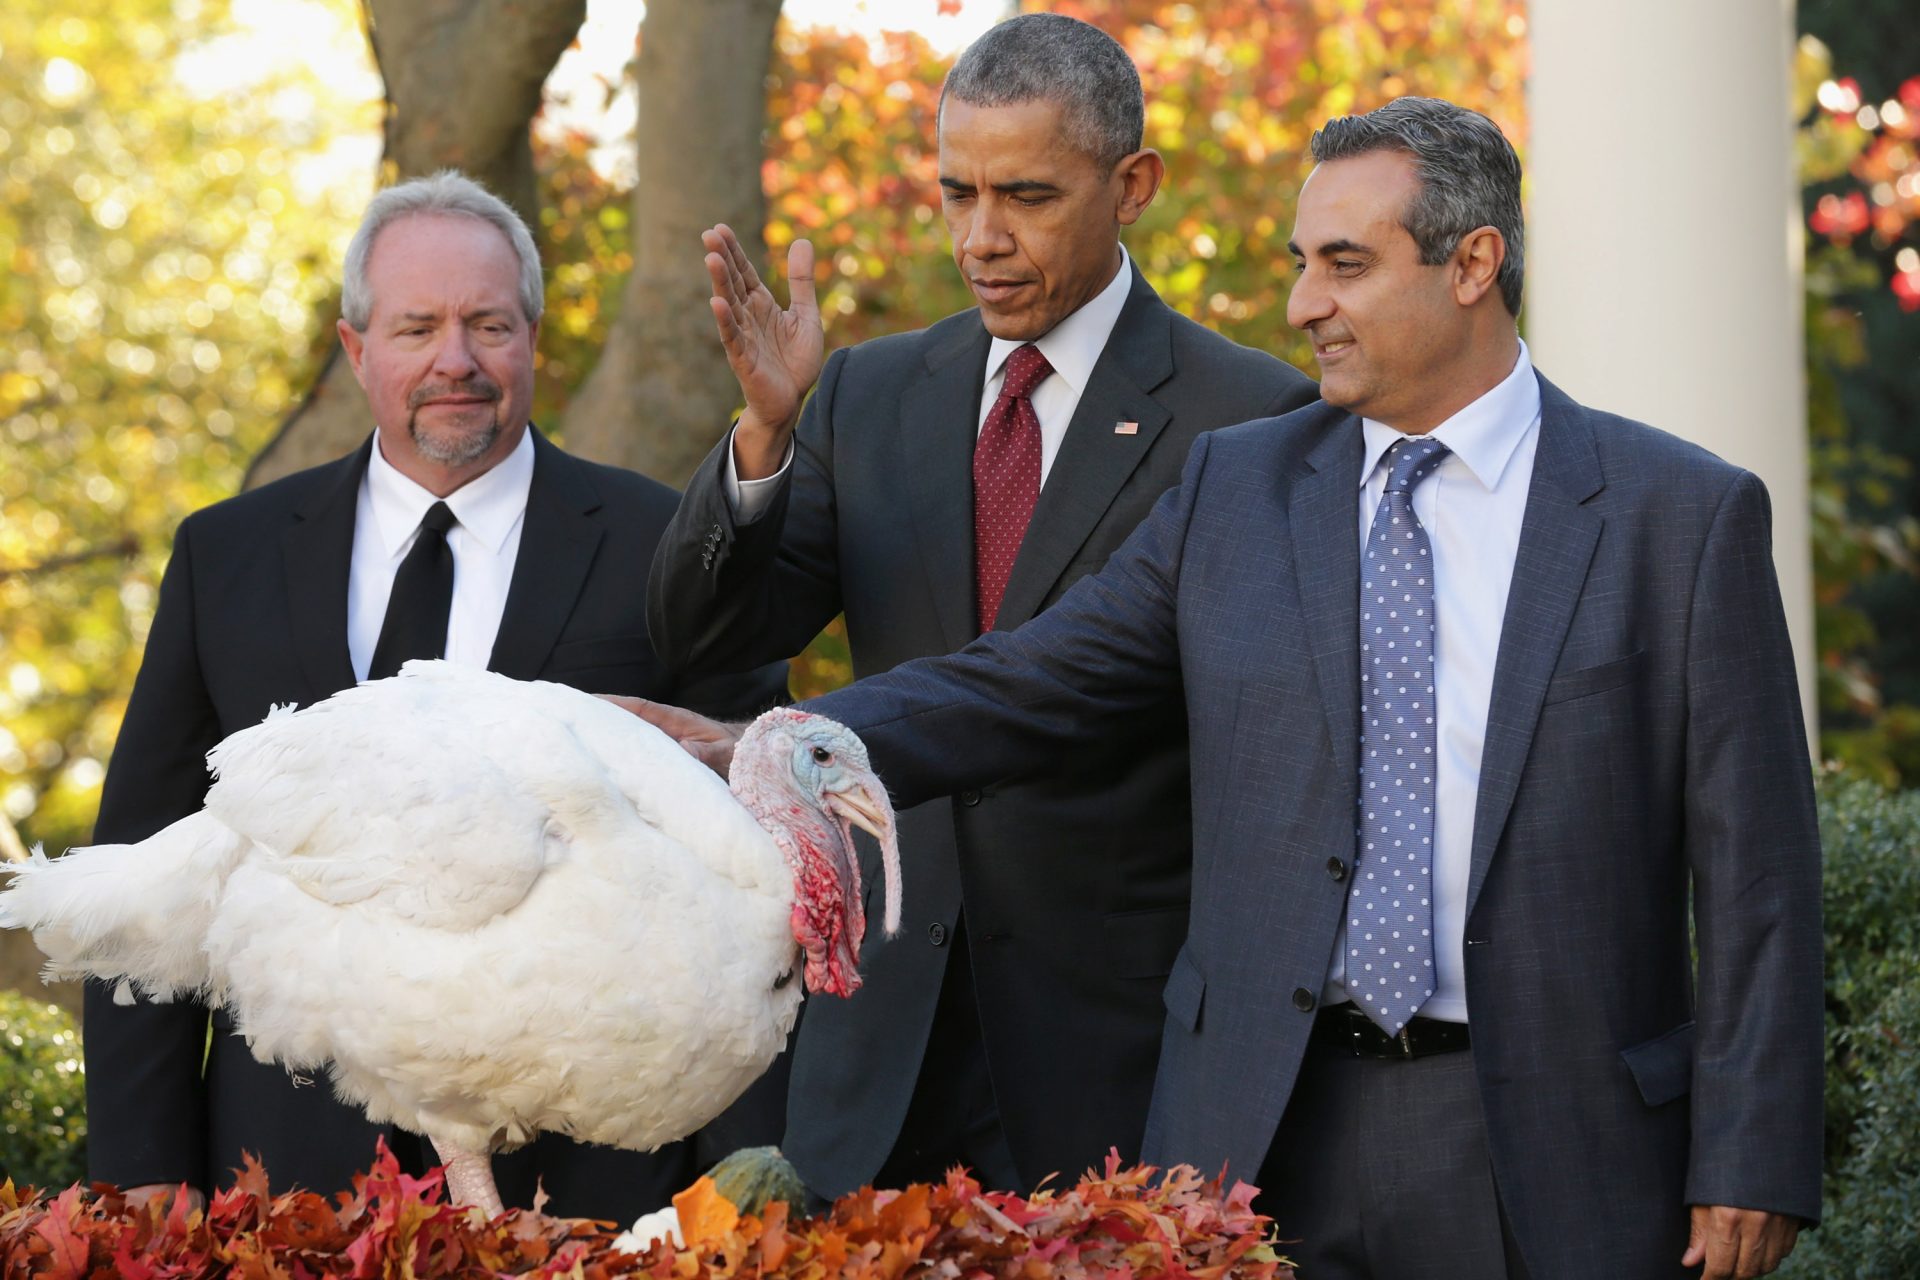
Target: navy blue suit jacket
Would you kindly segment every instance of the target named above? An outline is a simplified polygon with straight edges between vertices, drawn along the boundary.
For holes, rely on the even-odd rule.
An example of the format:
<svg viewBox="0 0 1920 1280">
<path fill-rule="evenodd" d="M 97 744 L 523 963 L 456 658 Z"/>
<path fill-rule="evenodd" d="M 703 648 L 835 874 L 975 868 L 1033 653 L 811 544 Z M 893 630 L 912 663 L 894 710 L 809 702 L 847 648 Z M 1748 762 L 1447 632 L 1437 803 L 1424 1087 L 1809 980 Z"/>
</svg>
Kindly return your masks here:
<svg viewBox="0 0 1920 1280">
<path fill-rule="evenodd" d="M 1464 960 L 1474 1055 L 1499 1191 L 1532 1273 L 1555 1278 L 1678 1275 L 1689 1202 L 1818 1215 L 1822 1120 L 1822 991 L 1818 838 L 1797 685 L 1771 558 L 1768 501 L 1758 479 L 1673 436 L 1577 405 L 1543 379 L 1541 435 L 1494 679 L 1474 826 Z M 1177 487 L 1104 568 L 1017 632 L 986 636 L 953 657 L 915 662 L 810 704 L 860 732 L 899 803 L 1056 768 L 1061 759 L 1127 734 L 1141 709 L 1182 688 L 1191 740 L 1194 838 L 1191 928 L 1163 993 L 1167 1016 L 1144 1156 L 1253 1177 L 1268 1150 L 1297 1074 L 1344 905 L 1357 790 L 1359 422 L 1348 413 L 1318 406 L 1201 436 Z M 1697 972 L 1689 954 L 1689 888 L 1699 951 Z"/>
</svg>

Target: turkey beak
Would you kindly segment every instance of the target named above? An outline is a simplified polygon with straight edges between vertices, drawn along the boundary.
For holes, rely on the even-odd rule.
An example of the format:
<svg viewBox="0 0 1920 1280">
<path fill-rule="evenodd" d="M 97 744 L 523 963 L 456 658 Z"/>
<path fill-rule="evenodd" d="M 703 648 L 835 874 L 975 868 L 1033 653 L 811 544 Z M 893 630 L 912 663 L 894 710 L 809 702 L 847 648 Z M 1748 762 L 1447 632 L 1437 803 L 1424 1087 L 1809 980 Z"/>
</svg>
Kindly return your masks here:
<svg viewBox="0 0 1920 1280">
<path fill-rule="evenodd" d="M 900 929 L 901 891 L 898 843 L 892 806 L 877 778 L 870 774 L 864 779 L 854 781 L 846 790 L 830 793 L 827 802 L 837 817 L 866 831 L 876 839 L 881 847 L 885 897 L 884 902 L 883 931 L 890 938 Z"/>
<path fill-rule="evenodd" d="M 856 793 L 836 792 L 829 796 L 828 803 L 836 815 L 850 822 L 883 842 L 889 838 L 893 825 L 890 807 L 883 802 L 877 806 L 865 787 L 857 785 Z"/>
</svg>

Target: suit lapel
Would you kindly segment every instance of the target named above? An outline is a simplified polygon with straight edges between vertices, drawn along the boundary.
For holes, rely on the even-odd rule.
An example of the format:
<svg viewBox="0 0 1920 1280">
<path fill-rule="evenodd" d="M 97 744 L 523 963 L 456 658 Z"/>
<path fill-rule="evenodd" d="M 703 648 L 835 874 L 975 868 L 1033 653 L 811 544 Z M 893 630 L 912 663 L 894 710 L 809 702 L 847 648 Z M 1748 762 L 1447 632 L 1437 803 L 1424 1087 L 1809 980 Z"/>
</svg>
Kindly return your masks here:
<svg viewBox="0 0 1920 1280">
<path fill-rule="evenodd" d="M 330 465 L 333 474 L 323 481 L 310 500 L 298 508 L 282 540 L 282 560 L 287 582 L 288 611 L 292 647 L 308 686 L 309 704 L 354 685 L 355 679 L 347 637 L 348 592 L 358 495 L 373 444 L 371 435 L 358 451 Z"/>
<path fill-rule="evenodd" d="M 1135 267 L 1131 291 L 1083 392 L 1041 494 L 1008 581 L 995 629 L 1013 629 L 1034 615 L 1172 417 L 1170 411 L 1147 394 L 1173 374 L 1170 314 Z M 1117 435 L 1113 427 L 1122 421 L 1137 424 L 1134 434 Z"/>
<path fill-rule="evenodd" d="M 1358 619 L 1359 576 L 1358 495 L 1364 446 L 1360 422 L 1348 414 L 1338 415 L 1306 459 L 1312 471 L 1296 480 L 1288 511 L 1302 606 L 1335 760 L 1345 765 L 1340 774 L 1357 793 Z"/>
<path fill-rule="evenodd" d="M 975 637 L 972 456 L 978 428 L 979 404 L 990 337 L 975 316 L 967 328 L 926 355 L 927 376 L 914 382 L 902 396 L 899 421 L 903 475 L 921 558 L 940 626 L 948 649 L 959 649 Z"/>
<path fill-rule="evenodd" d="M 1585 411 L 1541 377 L 1542 417 L 1536 457 L 1494 673 L 1474 821 L 1467 912 L 1470 916 L 1502 834 L 1532 742 L 1544 696 L 1577 605 L 1604 520 L 1584 505 L 1605 483 Z"/>
<path fill-rule="evenodd" d="M 584 465 L 548 442 L 538 428 L 531 428 L 536 458 L 522 531 L 502 619 L 488 665 L 490 670 L 519 679 L 537 679 L 575 604 L 604 533 L 592 514 L 602 503 Z"/>
</svg>

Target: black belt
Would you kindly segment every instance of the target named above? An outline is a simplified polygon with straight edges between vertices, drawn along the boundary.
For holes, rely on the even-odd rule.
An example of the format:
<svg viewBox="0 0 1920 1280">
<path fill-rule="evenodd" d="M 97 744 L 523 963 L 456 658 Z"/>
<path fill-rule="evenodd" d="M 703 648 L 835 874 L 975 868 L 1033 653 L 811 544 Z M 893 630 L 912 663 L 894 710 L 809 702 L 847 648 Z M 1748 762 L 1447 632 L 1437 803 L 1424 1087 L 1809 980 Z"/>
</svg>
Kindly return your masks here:
<svg viewBox="0 0 1920 1280">
<path fill-rule="evenodd" d="M 1389 1034 L 1349 1002 L 1323 1008 L 1316 1016 L 1312 1031 L 1312 1041 L 1351 1056 L 1378 1059 L 1410 1059 L 1467 1049 L 1470 1043 L 1467 1024 L 1415 1016 L 1396 1034 Z"/>
</svg>

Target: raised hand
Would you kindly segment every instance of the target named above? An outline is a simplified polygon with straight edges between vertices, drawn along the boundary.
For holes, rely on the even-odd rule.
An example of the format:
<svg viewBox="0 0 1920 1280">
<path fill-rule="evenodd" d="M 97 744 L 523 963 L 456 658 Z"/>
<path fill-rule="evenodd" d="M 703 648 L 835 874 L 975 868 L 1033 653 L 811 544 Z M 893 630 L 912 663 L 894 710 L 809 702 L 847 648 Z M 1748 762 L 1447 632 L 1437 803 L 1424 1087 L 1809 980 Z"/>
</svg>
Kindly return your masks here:
<svg viewBox="0 0 1920 1280">
<path fill-rule="evenodd" d="M 735 234 L 723 223 L 702 233 L 706 266 L 714 291 L 709 303 L 730 365 L 747 402 L 735 432 L 735 465 L 741 480 L 761 479 L 778 471 L 806 394 L 820 373 L 824 357 L 824 340 L 813 280 L 813 251 L 810 242 L 796 239 L 788 250 L 790 307 L 783 311 L 760 278 Z"/>
</svg>

